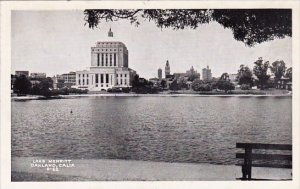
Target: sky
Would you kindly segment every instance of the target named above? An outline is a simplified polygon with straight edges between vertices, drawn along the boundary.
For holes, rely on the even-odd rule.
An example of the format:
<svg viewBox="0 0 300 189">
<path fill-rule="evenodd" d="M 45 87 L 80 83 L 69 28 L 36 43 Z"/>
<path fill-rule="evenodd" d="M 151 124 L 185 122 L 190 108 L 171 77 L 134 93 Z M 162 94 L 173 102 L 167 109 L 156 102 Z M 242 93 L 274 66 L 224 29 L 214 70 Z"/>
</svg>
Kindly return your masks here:
<svg viewBox="0 0 300 189">
<path fill-rule="evenodd" d="M 292 63 L 292 39 L 288 37 L 267 42 L 251 47 L 246 46 L 242 42 L 234 40 L 231 30 L 225 29 L 217 23 L 212 23 L 201 25 L 196 29 L 173 30 L 169 28 L 165 29 L 157 28 L 153 22 L 142 21 L 140 26 L 131 25 L 129 21 L 107 22 L 102 22 L 97 29 L 91 29 L 85 24 L 83 10 L 75 11 L 12 11 L 12 68 L 11 73 L 14 74 L 16 70 L 28 70 L 30 73 L 35 72 L 44 72 L 50 77 L 59 74 L 88 69 L 91 63 L 91 48 L 98 41 L 109 41 L 112 39 L 107 37 L 107 33 L 110 27 L 114 33 L 114 40 L 123 42 L 126 45 L 129 52 L 129 67 L 137 71 L 140 77 L 150 78 L 157 77 L 157 68 L 163 68 L 163 74 L 166 61 L 169 60 L 171 69 L 171 73 L 181 72 L 185 72 L 193 66 L 196 70 L 202 74 L 202 68 L 208 66 L 211 68 L 213 77 L 220 77 L 222 73 L 236 73 L 241 64 L 248 65 L 251 69 L 259 56 L 271 63 L 277 60 L 282 60 L 286 63 L 287 67 L 291 67 Z"/>
</svg>

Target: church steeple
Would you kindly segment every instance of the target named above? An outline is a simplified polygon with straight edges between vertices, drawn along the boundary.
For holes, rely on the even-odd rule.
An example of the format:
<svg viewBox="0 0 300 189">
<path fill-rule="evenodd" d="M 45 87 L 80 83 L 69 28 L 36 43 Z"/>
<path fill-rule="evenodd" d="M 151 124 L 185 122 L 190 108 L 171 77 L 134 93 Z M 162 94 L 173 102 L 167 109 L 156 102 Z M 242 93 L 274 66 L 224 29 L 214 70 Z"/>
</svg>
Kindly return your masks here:
<svg viewBox="0 0 300 189">
<path fill-rule="evenodd" d="M 108 34 L 108 37 L 113 37 L 113 31 L 112 33 L 111 29 L 110 27 Z"/>
</svg>

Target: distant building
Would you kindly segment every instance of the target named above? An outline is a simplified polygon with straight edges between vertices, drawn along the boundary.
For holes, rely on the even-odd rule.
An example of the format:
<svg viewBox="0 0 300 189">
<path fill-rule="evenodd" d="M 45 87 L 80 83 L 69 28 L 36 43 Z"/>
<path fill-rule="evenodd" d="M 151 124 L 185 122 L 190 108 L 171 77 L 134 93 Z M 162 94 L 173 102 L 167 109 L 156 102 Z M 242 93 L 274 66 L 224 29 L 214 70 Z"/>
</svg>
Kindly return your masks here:
<svg viewBox="0 0 300 189">
<path fill-rule="evenodd" d="M 237 80 L 237 78 L 238 74 L 228 74 L 230 82 L 231 81 L 232 82 L 236 82 Z"/>
<path fill-rule="evenodd" d="M 57 75 L 51 78 L 53 82 L 53 89 L 60 89 L 64 87 L 64 80 L 62 76 L 63 75 Z"/>
<path fill-rule="evenodd" d="M 162 80 L 162 69 L 160 67 L 158 70 L 158 79 L 161 80 Z"/>
<path fill-rule="evenodd" d="M 46 78 L 46 73 L 30 73 L 30 78 L 33 79 L 42 79 Z"/>
<path fill-rule="evenodd" d="M 61 76 L 64 82 L 64 86 L 69 88 L 75 85 L 76 85 L 76 72 L 70 72 L 68 73 L 62 74 Z"/>
<path fill-rule="evenodd" d="M 208 65 L 207 68 L 203 68 L 202 71 L 202 79 L 205 80 L 211 80 L 212 79 L 212 75 L 211 70 Z"/>
<path fill-rule="evenodd" d="M 189 69 L 191 70 L 188 70 L 184 73 L 175 73 L 173 74 L 176 79 L 185 78 L 188 80 L 194 81 L 192 80 L 196 79 L 200 79 L 200 73 L 196 72 L 198 71 L 194 69 L 193 66 Z"/>
<path fill-rule="evenodd" d="M 165 78 L 168 78 L 168 74 L 169 76 L 171 72 L 170 71 L 170 67 L 168 59 L 166 62 L 165 71 Z"/>
<path fill-rule="evenodd" d="M 32 87 L 38 85 L 41 81 L 37 79 L 30 79 L 30 81 L 32 85 Z"/>
<path fill-rule="evenodd" d="M 195 79 L 200 79 L 200 73 L 196 72 L 198 71 L 194 69 L 193 66 L 189 69 L 191 70 L 187 70 L 186 73 L 186 77 L 190 78 L 188 79 L 192 81 Z"/>
<path fill-rule="evenodd" d="M 162 81 L 157 78 L 150 78 L 149 81 L 150 82 L 154 83 L 153 84 L 153 86 L 159 86 L 160 85 L 160 81 Z"/>
<path fill-rule="evenodd" d="M 18 77 L 22 75 L 27 76 L 25 77 L 29 77 L 29 71 L 15 71 L 15 75 Z"/>
</svg>

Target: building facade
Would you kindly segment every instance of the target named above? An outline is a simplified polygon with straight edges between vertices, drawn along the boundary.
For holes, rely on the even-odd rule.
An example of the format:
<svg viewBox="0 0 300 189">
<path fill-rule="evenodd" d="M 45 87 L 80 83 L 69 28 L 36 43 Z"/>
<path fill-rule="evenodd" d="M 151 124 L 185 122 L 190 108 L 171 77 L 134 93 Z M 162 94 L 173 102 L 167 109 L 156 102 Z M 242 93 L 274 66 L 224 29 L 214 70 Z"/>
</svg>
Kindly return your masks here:
<svg viewBox="0 0 300 189">
<path fill-rule="evenodd" d="M 42 79 L 46 78 L 46 73 L 30 73 L 30 78 L 33 79 Z"/>
<path fill-rule="evenodd" d="M 110 88 L 118 88 L 131 87 L 132 81 L 136 73 L 136 72 L 128 67 L 128 52 L 127 48 L 124 43 L 120 42 L 106 41 L 108 42 L 97 42 L 95 47 L 91 47 L 91 65 L 89 69 L 90 70 L 76 71 L 76 84 L 77 88 L 83 89 L 87 89 L 90 91 L 105 91 Z"/>
<path fill-rule="evenodd" d="M 64 82 L 64 84 L 66 87 L 70 87 L 76 85 L 76 72 L 70 72 L 68 73 L 62 74 L 61 76 Z"/>
<path fill-rule="evenodd" d="M 212 79 L 212 75 L 211 70 L 208 65 L 207 68 L 203 68 L 202 71 L 202 79 L 205 80 L 211 80 Z"/>
<path fill-rule="evenodd" d="M 18 77 L 23 75 L 27 77 L 29 77 L 29 71 L 15 71 L 15 75 Z"/>
</svg>

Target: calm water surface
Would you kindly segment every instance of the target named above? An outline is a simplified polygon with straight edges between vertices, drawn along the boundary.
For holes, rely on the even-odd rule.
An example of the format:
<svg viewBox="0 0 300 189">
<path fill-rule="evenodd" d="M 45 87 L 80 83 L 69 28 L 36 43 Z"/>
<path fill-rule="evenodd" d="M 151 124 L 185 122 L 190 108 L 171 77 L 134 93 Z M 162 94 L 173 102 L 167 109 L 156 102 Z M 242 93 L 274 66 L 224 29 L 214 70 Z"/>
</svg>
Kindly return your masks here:
<svg viewBox="0 0 300 189">
<path fill-rule="evenodd" d="M 12 157 L 35 156 L 43 156 L 55 158 L 61 158 L 76 159 L 81 158 L 88 159 L 92 158 L 101 159 L 126 159 L 177 162 L 196 162 L 222 164 L 235 164 L 236 142 L 248 142 L 279 143 L 292 144 L 292 97 L 211 97 L 82 97 L 71 99 L 45 100 L 32 100 L 20 102 L 12 101 Z"/>
</svg>

